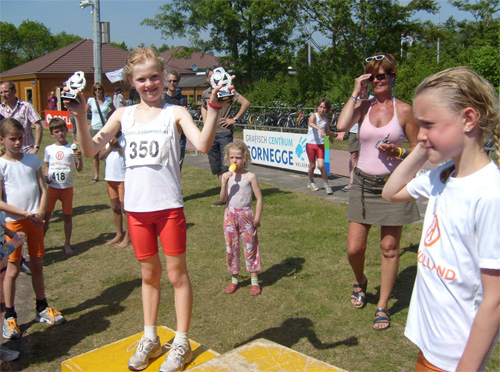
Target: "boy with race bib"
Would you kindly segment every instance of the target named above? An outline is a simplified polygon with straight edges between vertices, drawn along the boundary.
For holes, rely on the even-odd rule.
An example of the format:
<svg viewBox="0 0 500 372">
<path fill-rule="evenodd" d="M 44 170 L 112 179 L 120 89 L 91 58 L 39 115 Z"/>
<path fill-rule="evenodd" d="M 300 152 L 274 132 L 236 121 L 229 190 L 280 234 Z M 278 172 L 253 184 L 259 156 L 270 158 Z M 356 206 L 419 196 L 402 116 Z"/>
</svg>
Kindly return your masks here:
<svg viewBox="0 0 500 372">
<path fill-rule="evenodd" d="M 61 201 L 63 210 L 64 220 L 65 243 L 64 248 L 66 254 L 70 255 L 74 253 L 71 247 L 72 224 L 73 202 L 73 177 L 75 166 L 77 171 L 81 172 L 83 168 L 83 161 L 81 153 L 76 145 L 68 143 L 66 139 L 68 133 L 68 129 L 63 119 L 59 118 L 53 118 L 49 123 L 49 128 L 51 135 L 57 142 L 46 147 L 44 156 L 45 166 L 45 178 L 48 185 L 48 200 L 44 220 L 44 235 L 49 227 L 51 214 L 54 211 L 57 200 Z"/>
</svg>

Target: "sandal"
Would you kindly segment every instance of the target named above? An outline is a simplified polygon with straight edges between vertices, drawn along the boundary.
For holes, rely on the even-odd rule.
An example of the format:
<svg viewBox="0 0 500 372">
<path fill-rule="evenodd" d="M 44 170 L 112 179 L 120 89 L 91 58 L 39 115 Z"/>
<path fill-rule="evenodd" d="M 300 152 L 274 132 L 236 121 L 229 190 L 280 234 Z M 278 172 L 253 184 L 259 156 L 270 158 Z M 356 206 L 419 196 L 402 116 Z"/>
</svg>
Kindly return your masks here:
<svg viewBox="0 0 500 372">
<path fill-rule="evenodd" d="M 361 289 L 358 291 L 353 290 L 352 294 L 351 295 L 351 302 L 352 306 L 358 309 L 363 309 L 366 305 L 366 293 L 368 281 L 368 280 L 365 276 L 365 283 L 362 285 L 356 284 L 358 283 L 353 284 L 353 288 L 356 289 Z M 352 304 L 352 300 L 353 300 L 357 301 L 362 303 L 358 305 Z M 364 295 L 360 294 L 364 292 Z"/>
<path fill-rule="evenodd" d="M 256 296 L 261 294 L 261 289 L 259 285 L 253 285 L 251 286 L 250 295 L 252 296 Z"/>
<path fill-rule="evenodd" d="M 390 326 L 390 318 L 389 314 L 385 309 L 381 308 L 380 308 L 376 310 L 375 314 L 375 318 L 373 322 L 373 329 L 377 331 L 381 331 L 389 328 Z M 387 326 L 382 328 L 375 327 L 376 324 L 387 324 Z M 377 315 L 378 312 L 384 313 L 386 316 Z"/>
<path fill-rule="evenodd" d="M 93 178 L 91 182 L 94 183 L 96 183 L 100 180 L 98 178 L 94 178 L 94 180 Z"/>
<path fill-rule="evenodd" d="M 352 184 L 349 183 L 349 184 L 344 187 L 343 190 L 350 190 L 352 188 Z"/>
<path fill-rule="evenodd" d="M 228 294 L 232 294 L 238 290 L 240 286 L 234 283 L 230 283 L 228 287 L 225 289 L 225 293 Z"/>
</svg>

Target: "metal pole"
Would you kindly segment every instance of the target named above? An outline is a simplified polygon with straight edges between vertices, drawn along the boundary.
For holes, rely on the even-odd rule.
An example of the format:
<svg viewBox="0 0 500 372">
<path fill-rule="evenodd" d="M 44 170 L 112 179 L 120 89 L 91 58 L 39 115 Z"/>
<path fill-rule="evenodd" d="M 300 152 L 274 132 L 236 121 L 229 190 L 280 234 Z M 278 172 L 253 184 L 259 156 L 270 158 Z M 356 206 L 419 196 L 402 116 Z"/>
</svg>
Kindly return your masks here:
<svg viewBox="0 0 500 372">
<path fill-rule="evenodd" d="M 437 62 L 439 65 L 440 59 L 440 38 L 438 33 L 437 48 Z M 440 12 L 441 8 L 439 5 L 438 22 L 438 32 L 440 32 Z"/>
<path fill-rule="evenodd" d="M 101 25 L 100 18 L 100 0 L 93 0 L 93 42 L 94 64 L 94 83 L 102 83 L 102 56 L 101 58 L 102 42 Z"/>
</svg>

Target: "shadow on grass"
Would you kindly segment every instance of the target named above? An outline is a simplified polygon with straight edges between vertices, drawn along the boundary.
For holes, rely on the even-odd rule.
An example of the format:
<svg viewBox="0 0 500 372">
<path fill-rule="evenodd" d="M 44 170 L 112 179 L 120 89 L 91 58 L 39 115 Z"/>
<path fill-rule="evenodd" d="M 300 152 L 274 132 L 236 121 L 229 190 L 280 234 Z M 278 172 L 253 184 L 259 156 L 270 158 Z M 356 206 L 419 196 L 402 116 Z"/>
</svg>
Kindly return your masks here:
<svg viewBox="0 0 500 372">
<path fill-rule="evenodd" d="M 103 211 L 101 210 L 111 209 L 111 206 L 107 204 L 95 204 L 97 205 L 79 206 L 73 208 L 73 217 Z M 52 214 L 50 221 L 51 225 L 53 223 L 64 222 L 64 217 L 61 208 L 55 210 Z"/>
<path fill-rule="evenodd" d="M 48 326 L 42 331 L 33 333 L 23 337 L 22 345 L 12 342 L 8 343 L 11 349 L 21 351 L 24 355 L 11 366 L 21 370 L 33 364 L 50 362 L 65 355 L 69 355 L 69 350 L 87 337 L 103 332 L 113 332 L 109 328 L 111 323 L 107 318 L 117 315 L 126 308 L 120 303 L 127 298 L 134 289 L 141 286 L 141 278 L 136 278 L 105 289 L 99 296 L 88 300 L 74 307 L 60 310 L 66 316 L 82 312 L 78 318 L 72 319 L 59 326 Z M 20 326 L 21 330 L 24 331 L 35 323 L 32 321 Z M 29 353 L 29 357 L 25 354 Z"/>
<path fill-rule="evenodd" d="M 414 265 L 406 268 L 398 274 L 391 297 L 396 300 L 392 306 L 387 310 L 391 315 L 399 312 L 409 307 L 412 292 L 418 266 Z M 368 286 L 367 295 L 367 302 L 374 304 L 378 303 L 380 292 L 380 286 L 375 287 L 376 293 L 370 293 L 370 289 Z"/>
<path fill-rule="evenodd" d="M 64 240 L 61 241 L 62 245 L 47 247 L 45 248 L 44 265 L 45 267 L 53 263 L 57 262 L 64 261 L 78 255 L 83 253 L 95 246 L 103 245 L 104 244 L 113 238 L 116 234 L 114 231 L 109 233 L 103 233 L 96 237 L 92 239 L 82 242 L 76 243 L 72 243 L 71 246 L 75 254 L 67 255 L 64 250 Z M 50 234 L 50 227 L 47 233 Z"/>
<path fill-rule="evenodd" d="M 216 196 L 218 197 L 220 193 L 220 187 L 216 187 L 214 188 L 208 189 L 203 192 L 189 195 L 183 197 L 184 202 L 201 198 Z"/>
<path fill-rule="evenodd" d="M 258 333 L 250 338 L 240 343 L 234 345 L 235 348 L 260 338 L 264 338 L 290 348 L 297 343 L 303 338 L 307 338 L 310 343 L 318 350 L 330 349 L 341 345 L 350 346 L 358 346 L 358 339 L 355 337 L 351 337 L 332 343 L 324 343 L 318 338 L 313 328 L 314 326 L 313 322 L 308 318 L 289 318 L 280 325 L 282 326 L 270 328 Z"/>
<path fill-rule="evenodd" d="M 280 263 L 272 266 L 258 275 L 261 282 L 262 287 L 270 286 L 274 284 L 281 279 L 286 277 L 290 277 L 295 275 L 301 272 L 304 264 L 306 260 L 301 257 L 289 257 L 284 260 Z M 239 283 L 242 288 L 251 284 L 250 279 L 247 279 Z"/>
</svg>

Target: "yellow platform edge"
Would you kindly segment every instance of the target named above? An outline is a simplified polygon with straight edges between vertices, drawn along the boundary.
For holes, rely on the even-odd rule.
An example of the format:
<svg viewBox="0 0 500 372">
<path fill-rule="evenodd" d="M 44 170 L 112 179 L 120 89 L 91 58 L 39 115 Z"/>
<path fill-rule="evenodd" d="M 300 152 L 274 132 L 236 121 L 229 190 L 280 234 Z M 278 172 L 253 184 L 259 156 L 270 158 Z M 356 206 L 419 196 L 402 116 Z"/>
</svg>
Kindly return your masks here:
<svg viewBox="0 0 500 372">
<path fill-rule="evenodd" d="M 133 355 L 133 351 L 129 352 L 127 350 L 131 345 L 142 337 L 143 333 L 141 332 L 90 351 L 61 362 L 61 372 L 115 372 L 128 371 L 128 360 Z M 191 347 L 193 352 L 193 361 L 187 365 L 185 369 L 189 369 L 197 366 L 219 355 L 219 353 L 207 348 L 194 340 L 190 340 Z M 158 326 L 158 335 L 162 344 L 171 343 L 175 336 L 175 332 L 167 327 Z M 167 351 L 165 347 L 161 356 L 151 361 L 150 365 L 143 371 L 158 371 L 165 358 Z"/>
</svg>

